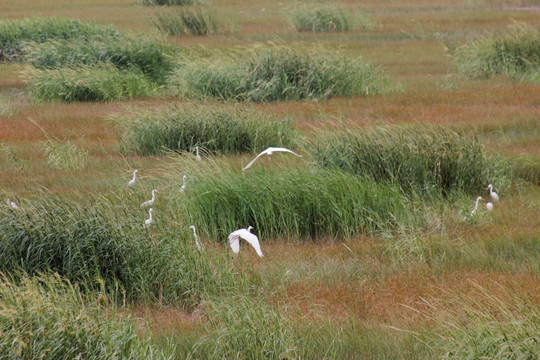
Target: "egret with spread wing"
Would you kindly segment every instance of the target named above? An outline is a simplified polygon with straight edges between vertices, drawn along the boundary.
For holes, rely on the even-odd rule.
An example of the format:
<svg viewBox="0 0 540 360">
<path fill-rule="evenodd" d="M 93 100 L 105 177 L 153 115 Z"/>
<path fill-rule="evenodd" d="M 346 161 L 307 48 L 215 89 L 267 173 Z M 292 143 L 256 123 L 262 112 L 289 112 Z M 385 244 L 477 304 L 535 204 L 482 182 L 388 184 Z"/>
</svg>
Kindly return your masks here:
<svg viewBox="0 0 540 360">
<path fill-rule="evenodd" d="M 269 147 L 269 148 L 263 151 L 259 154 L 249 163 L 242 169 L 244 170 L 248 169 L 257 159 L 263 155 L 268 155 L 268 159 L 270 160 L 273 153 L 276 152 L 287 152 L 295 155 L 299 157 L 303 157 L 300 155 L 288 149 L 281 147 Z"/>
<path fill-rule="evenodd" d="M 252 245 L 255 250 L 260 257 L 264 257 L 264 256 L 261 250 L 258 237 L 249 231 L 254 228 L 250 225 L 247 229 L 243 228 L 235 231 L 228 235 L 228 240 L 229 238 L 228 245 L 230 246 L 234 253 L 239 253 L 240 247 L 240 238 L 244 239 L 251 245 Z"/>
</svg>

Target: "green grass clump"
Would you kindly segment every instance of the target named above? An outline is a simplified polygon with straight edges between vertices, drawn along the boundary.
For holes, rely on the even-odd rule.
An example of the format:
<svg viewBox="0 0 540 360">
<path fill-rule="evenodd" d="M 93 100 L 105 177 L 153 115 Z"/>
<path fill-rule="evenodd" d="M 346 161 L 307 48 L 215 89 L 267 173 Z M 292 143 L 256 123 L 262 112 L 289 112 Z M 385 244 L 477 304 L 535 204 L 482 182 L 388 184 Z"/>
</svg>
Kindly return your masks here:
<svg viewBox="0 0 540 360">
<path fill-rule="evenodd" d="M 540 32 L 537 28 L 527 25 L 517 23 L 509 27 L 507 31 L 484 35 L 471 40 L 455 50 L 454 57 L 454 61 L 459 71 L 473 77 L 491 77 L 497 75 L 508 75 L 516 78 L 527 79 L 526 74 L 531 74 L 530 78 L 534 79 L 540 71 Z"/>
<path fill-rule="evenodd" d="M 255 48 L 225 55 L 220 52 L 219 57 L 205 58 L 185 58 L 176 72 L 171 76 L 171 80 L 185 96 L 208 96 L 226 99 L 261 101 L 316 99 L 332 96 L 358 96 L 385 93 L 388 89 L 388 79 L 382 73 L 360 58 L 351 58 L 339 53 L 319 49 L 311 50 L 280 46 L 266 48 Z"/>
<path fill-rule="evenodd" d="M 33 41 L 39 43 L 54 39 L 75 39 L 82 40 L 97 37 L 105 39 L 120 39 L 124 37 L 121 32 L 111 25 L 107 26 L 91 23 L 85 23 L 75 19 L 70 19 L 50 17 L 36 17 L 17 20 L 4 20 L 0 21 L 0 60 L 13 59 L 20 55 L 23 42 Z"/>
<path fill-rule="evenodd" d="M 43 70 L 32 68 L 26 70 L 24 76 L 29 91 L 36 100 L 59 100 L 67 102 L 82 101 L 106 101 L 128 99 L 137 97 L 154 95 L 157 91 L 157 85 L 149 80 L 143 73 L 127 70 L 121 70 L 110 64 L 100 64 L 95 65 L 47 69 Z"/>
<path fill-rule="evenodd" d="M 208 151 L 224 153 L 249 152 L 260 151 L 270 146 L 292 146 L 298 136 L 297 132 L 293 129 L 290 120 L 278 120 L 271 116 L 243 107 L 232 107 L 220 108 L 209 106 L 187 106 L 182 108 L 174 107 L 168 108 L 162 111 L 137 111 L 134 117 L 125 118 L 118 122 L 125 129 L 122 136 L 121 153 L 133 153 L 142 155 L 161 154 L 168 150 L 181 151 L 192 151 L 197 146 L 203 147 Z"/>
<path fill-rule="evenodd" d="M 152 23 L 163 33 L 167 35 L 180 36 L 190 35 L 197 36 L 205 36 L 205 35 L 218 33 L 220 29 L 220 24 L 213 12 L 203 11 L 200 7 L 192 10 L 181 8 L 170 11 L 157 13 Z"/>
<path fill-rule="evenodd" d="M 305 6 L 295 9 L 292 20 L 293 26 L 299 31 L 330 32 L 334 31 L 339 32 L 349 31 L 353 29 L 353 22 L 352 13 L 342 8 L 325 6 Z"/>
<path fill-rule="evenodd" d="M 184 195 L 185 199 L 178 204 L 192 220 L 196 224 L 200 224 L 201 231 L 214 238 L 225 238 L 232 230 L 254 226 L 254 232 L 264 238 L 295 237 L 344 236 L 373 231 L 378 229 L 390 227 L 398 221 L 406 221 L 406 210 L 399 193 L 399 187 L 376 183 L 341 171 L 284 170 L 278 171 L 250 168 L 244 173 L 225 171 L 214 174 L 202 173 L 198 176 L 194 177 Z M 259 162 L 266 162 L 266 158 L 260 158 Z"/>
<path fill-rule="evenodd" d="M 119 69 L 133 69 L 141 72 L 152 80 L 160 83 L 164 82 L 165 78 L 173 69 L 172 57 L 178 53 L 178 48 L 168 45 L 163 42 L 147 38 L 123 37 L 125 38 L 112 40 L 102 38 L 87 40 L 72 39 L 66 40 L 53 40 L 42 43 L 30 42 L 23 44 L 24 61 L 39 69 L 47 69 L 70 66 L 86 65 L 90 66 L 102 63 L 109 63 L 114 65 Z"/>
<path fill-rule="evenodd" d="M 40 276 L 33 279 L 24 278 L 17 282 L 3 278 L 0 283 L 0 358 L 7 360 L 34 359 L 146 359 L 169 359 L 161 350 L 142 339 L 136 333 L 136 327 L 130 319 L 116 315 L 113 310 L 103 305 L 103 301 L 96 298 L 85 298 L 75 286 L 57 276 Z"/>
<path fill-rule="evenodd" d="M 324 168 L 339 169 L 361 176 L 365 176 L 377 181 L 385 181 L 398 184 L 403 189 L 429 193 L 433 191 L 445 193 L 456 190 L 471 192 L 485 188 L 487 181 L 494 181 L 490 172 L 492 166 L 484 154 L 483 147 L 476 138 L 442 127 L 414 126 L 388 126 L 351 130 L 322 139 L 314 148 L 313 152 L 317 162 Z"/>
<path fill-rule="evenodd" d="M 197 252 L 188 228 L 168 223 L 167 219 L 158 209 L 154 209 L 157 223 L 151 231 L 142 227 L 148 212 L 139 208 L 139 203 L 132 207 L 113 204 L 102 198 L 94 203 L 70 201 L 48 198 L 20 204 L 20 209 L 15 210 L 5 206 L 0 207 L 0 215 L 3 219 L 0 225 L 0 271 L 15 278 L 25 274 L 57 273 L 86 290 L 106 290 L 110 297 L 124 297 L 129 301 L 151 301 L 160 300 L 166 303 L 189 306 L 199 301 L 202 296 L 209 293 L 217 293 L 242 286 L 242 280 L 226 260 L 219 257 L 204 256 Z"/>
<path fill-rule="evenodd" d="M 82 169 L 86 166 L 88 157 L 88 151 L 82 150 L 75 144 L 68 140 L 64 144 L 50 139 L 44 142 L 44 151 L 47 158 L 47 163 L 51 168 L 67 170 L 72 169 L 78 170 Z"/>
</svg>

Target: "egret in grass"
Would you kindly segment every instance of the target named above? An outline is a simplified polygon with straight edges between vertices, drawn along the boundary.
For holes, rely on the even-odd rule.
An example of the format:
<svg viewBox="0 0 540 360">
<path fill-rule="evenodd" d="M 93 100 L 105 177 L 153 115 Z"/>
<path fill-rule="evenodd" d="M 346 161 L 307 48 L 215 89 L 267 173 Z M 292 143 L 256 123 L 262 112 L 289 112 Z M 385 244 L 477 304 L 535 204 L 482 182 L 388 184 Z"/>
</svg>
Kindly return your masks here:
<svg viewBox="0 0 540 360">
<path fill-rule="evenodd" d="M 498 202 L 499 200 L 499 198 L 496 192 L 492 191 L 492 187 L 493 188 L 492 184 L 489 184 L 487 188 L 490 192 L 490 196 L 493 202 Z"/>
<path fill-rule="evenodd" d="M 196 159 L 197 161 L 201 161 L 202 159 L 199 153 L 199 148 L 200 147 L 196 146 Z"/>
<path fill-rule="evenodd" d="M 264 256 L 261 250 L 258 237 L 249 231 L 254 228 L 250 225 L 247 229 L 243 228 L 235 231 L 229 234 L 228 239 L 229 239 L 228 244 L 230 246 L 234 253 L 239 253 L 240 247 L 240 238 L 244 239 L 251 245 L 252 245 L 255 250 L 260 257 L 264 257 Z"/>
<path fill-rule="evenodd" d="M 196 245 L 198 250 L 201 251 L 205 248 L 204 247 L 200 242 L 196 233 L 196 229 L 194 225 L 191 225 L 189 228 L 193 230 L 193 232 L 195 240 Z"/>
<path fill-rule="evenodd" d="M 491 202 L 487 202 L 489 203 L 486 203 L 486 206 L 487 210 L 492 211 L 493 209 L 493 204 Z"/>
<path fill-rule="evenodd" d="M 152 198 L 150 200 L 146 201 L 140 205 L 142 206 L 140 207 L 144 207 L 153 205 L 155 201 L 156 195 L 156 194 L 158 191 L 157 189 L 153 189 L 152 192 Z"/>
<path fill-rule="evenodd" d="M 183 175 L 183 184 L 180 189 L 180 192 L 185 192 L 186 182 L 186 175 Z"/>
<path fill-rule="evenodd" d="M 269 147 L 256 156 L 251 162 L 246 165 L 243 169 L 244 170 L 248 169 L 257 159 L 263 155 L 268 155 L 268 159 L 271 160 L 271 156 L 272 156 L 274 152 L 287 152 L 295 155 L 299 157 L 303 157 L 300 155 L 288 149 L 281 147 Z"/>
<path fill-rule="evenodd" d="M 150 208 L 149 211 L 149 218 L 145 220 L 144 228 L 148 228 L 154 223 L 153 212 L 153 208 Z"/>
<path fill-rule="evenodd" d="M 127 186 L 133 186 L 135 183 L 137 179 L 137 176 L 138 170 L 134 170 L 133 174 L 133 178 L 128 182 Z"/>
<path fill-rule="evenodd" d="M 480 200 L 482 200 L 484 199 L 480 196 L 478 196 L 476 200 L 474 208 L 471 212 L 470 214 L 471 216 L 474 215 L 478 207 L 478 204 Z"/>
<path fill-rule="evenodd" d="M 8 198 L 7 197 L 7 202 L 9 206 L 13 209 L 20 209 L 20 208 L 16 202 L 12 201 Z"/>
</svg>

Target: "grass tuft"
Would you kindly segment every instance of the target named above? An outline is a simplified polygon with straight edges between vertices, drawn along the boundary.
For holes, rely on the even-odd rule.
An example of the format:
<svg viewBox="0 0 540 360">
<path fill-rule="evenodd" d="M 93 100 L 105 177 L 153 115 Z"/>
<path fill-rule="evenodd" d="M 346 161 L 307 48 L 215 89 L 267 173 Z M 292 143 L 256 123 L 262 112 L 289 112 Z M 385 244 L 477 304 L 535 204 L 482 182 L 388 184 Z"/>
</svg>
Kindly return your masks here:
<svg viewBox="0 0 540 360">
<path fill-rule="evenodd" d="M 44 151 L 47 158 L 47 164 L 54 169 L 71 170 L 69 169 L 80 170 L 86 166 L 88 157 L 88 151 L 83 150 L 68 140 L 64 143 L 60 143 L 50 139 L 44 142 Z"/>
<path fill-rule="evenodd" d="M 249 152 L 260 151 L 270 146 L 282 146 L 289 147 L 293 145 L 298 137 L 297 132 L 292 128 L 290 120 L 280 120 L 247 107 L 228 107 L 198 106 L 170 107 L 161 111 L 137 111 L 134 117 L 120 118 L 118 122 L 125 130 L 122 136 L 121 153 L 133 153 L 141 155 L 162 154 L 168 150 L 179 151 L 193 151 L 196 146 L 203 147 L 208 151 L 224 153 Z"/>
<path fill-rule="evenodd" d="M 311 5 L 299 7 L 294 11 L 291 21 L 297 31 L 330 32 L 343 32 L 353 30 L 357 25 L 363 28 L 370 28 L 373 26 L 367 14 L 361 13 L 355 15 L 349 10 L 335 6 L 321 5 Z"/>
<path fill-rule="evenodd" d="M 204 11 L 199 7 L 191 10 L 182 8 L 174 9 L 173 11 L 161 12 L 157 13 L 153 22 L 154 26 L 166 35 L 179 36 L 191 35 L 194 36 L 203 36 L 211 34 L 217 34 L 220 30 L 221 26 L 214 12 L 210 11 Z"/>
<path fill-rule="evenodd" d="M 141 4 L 147 6 L 179 6 L 190 5 L 194 5 L 196 1 L 194 0 L 140 0 Z"/>
</svg>

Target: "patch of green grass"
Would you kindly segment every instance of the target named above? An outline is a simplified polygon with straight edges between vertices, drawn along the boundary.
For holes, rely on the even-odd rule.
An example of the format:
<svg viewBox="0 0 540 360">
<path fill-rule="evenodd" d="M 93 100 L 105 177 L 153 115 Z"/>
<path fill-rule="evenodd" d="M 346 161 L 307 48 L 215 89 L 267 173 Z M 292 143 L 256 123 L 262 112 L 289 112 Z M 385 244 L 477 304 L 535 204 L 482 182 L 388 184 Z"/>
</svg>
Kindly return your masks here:
<svg viewBox="0 0 540 360">
<path fill-rule="evenodd" d="M 172 84 L 177 86 L 183 96 L 207 96 L 228 99 L 258 101 L 317 99 L 333 96 L 361 96 L 382 94 L 390 90 L 388 78 L 378 69 L 361 59 L 348 57 L 339 52 L 324 50 L 320 48 L 312 50 L 282 46 L 258 47 L 226 54 L 220 53 L 209 58 L 184 58 L 178 69 L 171 77 Z"/>
<path fill-rule="evenodd" d="M 86 40 L 93 38 L 112 39 L 123 39 L 123 34 L 112 25 L 106 26 L 93 23 L 85 23 L 75 19 L 71 19 L 52 17 L 34 17 L 18 20 L 4 20 L 0 21 L 0 60 L 10 60 L 17 59 L 21 53 L 21 47 L 24 42 L 32 41 L 38 43 L 45 42 L 52 39 L 78 39 L 79 41 Z"/>
<path fill-rule="evenodd" d="M 0 282 L 0 327 L 2 334 L 0 338 L 0 358 L 7 360 L 32 359 L 110 359 L 114 358 L 137 359 L 168 359 L 165 353 L 137 335 L 135 326 L 131 320 L 115 313 L 114 309 L 106 306 L 107 298 L 84 297 L 75 286 L 58 276 L 41 276 L 31 279 L 24 277 L 16 282 L 3 278 Z"/>
<path fill-rule="evenodd" d="M 162 12 L 157 13 L 153 22 L 154 26 L 158 28 L 163 33 L 167 35 L 180 36 L 190 35 L 197 36 L 204 36 L 210 34 L 217 34 L 220 30 L 221 26 L 214 12 L 197 7 L 199 8 L 189 9 L 179 8 L 172 11 Z"/>
<path fill-rule="evenodd" d="M 44 142 L 44 151 L 47 158 L 47 164 L 54 169 L 58 169 L 69 170 L 69 169 L 80 170 L 86 166 L 88 157 L 88 151 L 82 150 L 75 144 L 68 140 L 64 143 L 60 143 L 50 139 Z"/>
<path fill-rule="evenodd" d="M 117 123 L 124 129 L 122 136 L 121 153 L 133 153 L 142 155 L 161 154 L 168 150 L 181 151 L 193 151 L 198 146 L 212 152 L 228 153 L 260 151 L 270 146 L 282 146 L 289 147 L 293 145 L 298 137 L 298 133 L 293 128 L 290 120 L 279 120 L 274 117 L 243 106 L 218 107 L 209 105 L 191 105 L 180 107 L 172 107 L 159 111 L 154 110 L 150 111 L 138 110 L 131 116 L 118 119 Z"/>
<path fill-rule="evenodd" d="M 110 64 L 99 64 L 95 65 L 84 65 L 41 70 L 29 67 L 24 73 L 24 79 L 30 93 L 35 99 L 49 101 L 58 100 L 67 102 L 82 101 L 106 101 L 128 99 L 138 97 L 155 95 L 157 91 L 157 85 L 146 78 L 143 73 L 127 70 L 121 70 Z"/>
<path fill-rule="evenodd" d="M 367 14 L 363 13 L 354 14 L 351 10 L 330 5 L 317 5 L 311 4 L 308 6 L 306 5 L 296 8 L 292 16 L 291 22 L 297 31 L 332 32 L 343 32 L 352 30 L 357 26 L 364 28 L 371 28 L 373 26 Z"/>
<path fill-rule="evenodd" d="M 312 150 L 318 164 L 324 168 L 339 169 L 361 176 L 369 177 L 375 181 L 385 181 L 398 184 L 402 189 L 418 191 L 422 193 L 458 191 L 472 192 L 484 188 L 488 181 L 495 181 L 492 166 L 488 160 L 479 141 L 474 137 L 443 127 L 421 126 L 387 126 L 367 129 L 346 130 L 342 133 L 329 136 L 319 141 Z"/>
<path fill-rule="evenodd" d="M 24 55 L 24 61 L 40 69 L 52 69 L 60 67 L 86 65 L 90 66 L 102 63 L 109 63 L 114 65 L 119 69 L 133 69 L 141 72 L 152 80 L 163 84 L 166 76 L 173 70 L 173 57 L 179 53 L 179 49 L 157 39 L 126 36 L 120 39 L 108 39 L 100 38 L 86 39 L 52 40 L 42 43 L 28 42 L 22 47 Z"/>
<path fill-rule="evenodd" d="M 476 77 L 491 77 L 497 75 L 508 75 L 517 78 L 525 79 L 528 74 L 537 74 L 540 70 L 540 32 L 537 28 L 525 24 L 515 23 L 503 32 L 491 33 L 472 39 L 456 49 L 454 55 L 454 61 L 459 71 L 469 76 Z M 538 75 L 530 75 L 533 80 Z"/>
</svg>

